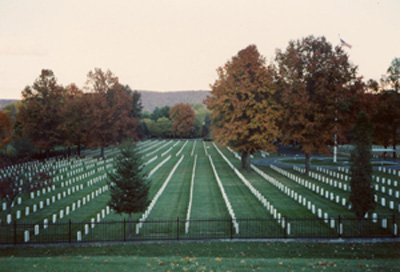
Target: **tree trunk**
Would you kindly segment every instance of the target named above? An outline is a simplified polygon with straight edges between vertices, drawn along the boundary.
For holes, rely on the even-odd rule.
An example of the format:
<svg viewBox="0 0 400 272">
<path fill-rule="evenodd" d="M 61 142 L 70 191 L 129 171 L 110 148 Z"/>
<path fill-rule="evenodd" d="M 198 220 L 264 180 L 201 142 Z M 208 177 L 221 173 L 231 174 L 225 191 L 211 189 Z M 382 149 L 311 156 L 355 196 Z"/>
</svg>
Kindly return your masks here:
<svg viewBox="0 0 400 272">
<path fill-rule="evenodd" d="M 383 159 L 387 158 L 386 157 L 386 153 L 388 152 L 384 151 L 383 154 Z M 385 151 L 388 147 L 388 145 L 384 145 L 384 146 Z"/>
<path fill-rule="evenodd" d="M 68 146 L 68 157 L 71 157 L 71 148 L 72 147 Z"/>
<path fill-rule="evenodd" d="M 104 148 L 105 150 L 104 145 L 102 145 L 101 148 L 101 154 L 100 155 L 103 160 L 104 158 Z"/>
<path fill-rule="evenodd" d="M 77 146 L 78 155 L 80 158 L 81 152 L 81 145 L 79 140 Z"/>
<path fill-rule="evenodd" d="M 393 155 L 393 159 L 395 160 L 397 156 L 396 155 L 397 136 L 397 127 L 395 127 L 393 133 L 393 151 L 394 149 Z"/>
<path fill-rule="evenodd" d="M 241 158 L 241 163 L 242 169 L 244 169 L 248 171 L 250 171 L 250 153 L 247 151 L 242 151 Z"/>
<path fill-rule="evenodd" d="M 310 166 L 310 153 L 306 152 L 305 155 L 305 162 L 306 172 L 307 176 L 309 174 Z"/>
<path fill-rule="evenodd" d="M 358 228 L 360 232 L 363 230 L 363 218 L 360 219 L 359 217 L 358 222 Z"/>
</svg>

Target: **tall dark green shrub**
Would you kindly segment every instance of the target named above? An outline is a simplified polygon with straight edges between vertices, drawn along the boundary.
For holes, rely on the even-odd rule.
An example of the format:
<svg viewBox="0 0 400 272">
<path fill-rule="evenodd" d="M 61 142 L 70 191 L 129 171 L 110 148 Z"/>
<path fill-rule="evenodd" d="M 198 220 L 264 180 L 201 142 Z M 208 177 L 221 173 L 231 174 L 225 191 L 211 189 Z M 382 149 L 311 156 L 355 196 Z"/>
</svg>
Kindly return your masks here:
<svg viewBox="0 0 400 272">
<path fill-rule="evenodd" d="M 351 204 L 352 210 L 355 214 L 359 222 L 359 229 L 362 230 L 362 223 L 366 213 L 373 211 L 375 207 L 374 196 L 374 190 L 372 182 L 372 169 L 371 160 L 372 156 L 371 149 L 371 135 L 373 131 L 373 126 L 365 112 L 361 111 L 358 116 L 355 124 L 351 129 L 353 149 L 351 155 L 351 179 L 350 183 L 351 187 L 350 198 L 349 200 Z"/>
<path fill-rule="evenodd" d="M 116 158 L 114 162 L 114 171 L 108 174 L 108 182 L 111 195 L 111 198 L 109 202 L 110 207 L 119 214 L 126 213 L 129 215 L 129 235 L 132 236 L 132 213 L 144 212 L 149 203 L 148 197 L 149 191 L 149 182 L 143 172 L 141 165 L 141 158 L 135 150 L 135 145 L 133 141 L 127 141 L 120 146 L 120 153 Z"/>
</svg>

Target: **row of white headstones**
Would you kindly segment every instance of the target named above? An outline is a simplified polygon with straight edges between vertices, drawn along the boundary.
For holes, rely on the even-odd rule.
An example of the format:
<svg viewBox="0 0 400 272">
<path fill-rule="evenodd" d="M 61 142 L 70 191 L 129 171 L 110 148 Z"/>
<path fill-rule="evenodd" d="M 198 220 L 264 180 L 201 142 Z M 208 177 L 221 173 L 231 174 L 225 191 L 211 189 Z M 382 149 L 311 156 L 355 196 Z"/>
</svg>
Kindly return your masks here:
<svg viewBox="0 0 400 272">
<path fill-rule="evenodd" d="M 61 192 L 56 193 L 56 189 L 57 189 L 55 184 L 46 188 L 39 190 L 30 193 L 30 198 L 33 199 L 38 198 L 37 203 L 32 204 L 32 210 L 34 214 L 38 209 L 42 209 L 46 206 L 51 206 L 51 204 L 56 202 L 56 201 L 71 195 L 79 191 L 84 189 L 84 185 L 80 182 L 87 178 L 91 178 L 91 180 L 87 182 L 87 186 L 90 186 L 104 179 L 107 176 L 104 174 L 97 177 L 92 177 L 96 174 L 95 170 L 91 170 L 86 173 L 77 172 L 78 176 L 71 178 L 66 181 L 62 181 L 60 188 L 66 189 Z M 20 220 L 22 214 L 19 208 L 15 213 L 15 218 Z M 25 216 L 29 216 L 30 212 L 30 207 L 25 205 Z M 12 222 L 12 214 L 8 214 L 6 222 L 9 224 Z M 17 205 L 22 205 L 22 201 L 21 197 L 17 197 Z M 1 205 L 4 212 L 7 208 L 7 204 L 5 202 Z M 46 194 L 50 193 L 54 191 L 54 195 L 50 196 Z M 46 195 L 46 199 L 44 201 L 44 197 Z M 74 184 L 79 183 L 81 184 Z"/>
<path fill-rule="evenodd" d="M 256 189 L 244 176 L 229 160 L 216 145 L 217 144 L 213 143 L 214 146 L 217 151 L 224 160 L 249 190 L 258 200 L 282 228 L 286 228 L 286 232 L 289 236 L 291 232 L 291 223 L 287 222 L 285 218 L 282 214 L 274 205 L 270 203 L 267 198 Z M 251 166 L 256 172 L 262 176 L 267 179 L 271 178 L 264 173 L 253 165 Z M 232 150 L 233 149 L 228 148 L 229 151 L 233 153 L 236 159 L 241 160 L 240 156 Z"/>
<path fill-rule="evenodd" d="M 83 184 L 74 185 L 75 182 L 78 182 L 94 174 L 96 170 L 92 170 L 87 173 L 83 173 L 83 168 L 72 171 L 72 174 L 68 173 L 68 177 L 74 175 L 78 175 L 77 177 L 73 177 L 65 182 L 63 180 L 61 183 L 61 188 L 67 187 L 68 185 L 72 185 L 72 187 L 67 189 L 62 192 L 57 193 L 57 197 L 54 195 L 50 197 L 46 198 L 46 206 L 50 206 L 58 200 L 69 196 L 83 189 Z M 82 202 L 82 206 L 102 193 L 108 189 L 108 185 L 104 185 L 104 186 L 90 193 L 86 196 L 82 198 L 82 201 L 80 200 L 71 204 L 71 208 L 69 205 L 65 208 L 65 214 L 63 209 L 53 214 L 52 218 L 52 222 L 55 223 L 57 219 L 57 214 L 59 214 L 59 219 L 63 219 L 64 215 L 68 215 L 72 212 L 80 208 Z M 45 188 L 41 190 L 36 191 L 36 194 L 32 192 L 30 196 L 32 200 L 36 197 L 40 197 L 42 191 L 43 196 L 47 192 L 55 191 L 55 187 L 54 183 L 51 187 Z M 107 174 L 104 174 L 87 181 L 87 186 L 89 187 L 95 184 L 100 181 L 104 180 Z M 44 208 L 44 200 L 40 200 L 37 204 L 33 204 L 32 207 L 33 212 L 36 212 L 38 208 L 40 209 Z M 24 233 L 24 238 L 26 242 L 29 241 L 30 230 L 26 230 Z M 34 235 L 39 235 L 39 224 L 34 225 Z M 43 225 L 44 229 L 47 229 L 49 223 L 46 217 L 43 221 Z M 25 216 L 28 216 L 30 213 L 30 208 L 28 205 L 25 209 Z M 16 215 L 16 219 L 18 219 L 22 216 L 20 210 L 17 210 Z M 7 223 L 12 223 L 11 213 L 7 217 Z M 100 166 L 101 169 L 96 169 L 99 171 L 104 168 L 104 166 Z M 60 181 L 59 176 L 57 176 L 55 180 Z M 22 202 L 18 197 L 18 203 L 21 204 Z M 7 207 L 3 203 L 3 209 Z M 110 167 L 110 165 L 106 165 L 106 167 Z"/>
<path fill-rule="evenodd" d="M 67 215 L 79 208 L 87 203 L 107 190 L 109 185 L 105 185 L 87 195 L 80 200 L 71 204 L 71 209 L 68 205 L 65 209 L 65 215 Z M 83 184 L 80 184 L 67 189 L 67 190 L 57 194 L 57 201 L 72 194 L 75 192 L 83 189 Z M 65 182 L 65 187 L 83 179 L 88 177 L 88 174 L 94 174 L 96 170 L 93 170 L 88 173 L 84 173 Z M 81 168 L 67 172 L 67 177 L 69 177 L 83 172 L 82 162 L 76 164 L 75 168 L 79 167 Z M 110 209 L 108 206 L 97 214 L 97 222 L 100 222 L 100 218 L 103 218 L 110 213 Z M 88 187 L 106 178 L 106 173 L 87 182 Z M 53 225 L 57 219 L 57 214 L 59 214 L 59 219 L 64 218 L 64 209 L 62 209 L 58 212 L 53 214 L 52 219 Z M 51 204 L 56 202 L 55 196 L 53 196 L 50 204 L 50 198 L 45 199 L 47 206 L 51 206 Z M 26 230 L 24 233 L 24 238 L 27 243 L 29 241 L 30 231 Z M 112 166 L 112 158 L 104 162 L 104 165 L 108 168 Z M 39 235 L 39 224 L 34 225 L 34 235 Z M 44 229 L 47 229 L 49 223 L 47 218 L 44 218 L 43 225 Z M 94 228 L 95 218 L 91 218 L 91 227 Z M 81 239 L 81 232 L 78 230 L 77 237 L 79 242 Z M 89 229 L 86 224 L 84 233 L 88 235 Z M 42 209 L 44 205 L 42 200 L 39 203 L 39 208 Z M 37 211 L 37 205 L 33 203 L 33 211 Z M 26 216 L 29 216 L 29 207 L 26 207 Z M 11 224 L 11 215 L 8 215 L 7 221 Z M 96 168 L 98 171 L 104 170 L 104 166 Z M 53 185 L 48 192 L 55 190 L 55 185 Z M 37 190 L 36 194 L 39 198 L 41 192 Z M 17 211 L 17 220 L 20 216 L 20 211 Z M 31 199 L 35 197 L 35 193 L 31 193 Z M 57 176 L 55 180 L 60 181 L 59 176 Z M 94 167 L 97 163 L 90 162 Z M 61 187 L 64 187 L 64 182 L 61 182 Z M 43 188 L 42 193 L 45 193 L 45 188 Z M 19 197 L 19 205 L 22 201 Z M 60 179 L 64 179 L 62 175 Z"/>
<path fill-rule="evenodd" d="M 331 228 L 335 228 L 335 218 L 329 218 L 328 213 L 317 207 L 313 202 L 308 200 L 297 192 L 291 189 L 277 180 L 271 177 L 253 165 L 251 166 L 254 170 L 268 181 L 279 189 L 287 195 L 304 206 L 314 214 L 317 214 L 318 218 L 323 218 L 325 223 L 329 223 Z M 340 198 L 342 206 L 346 206 L 346 199 L 336 195 L 336 197 L 333 193 L 323 189 L 313 183 L 303 179 L 291 173 L 271 164 L 271 168 L 283 175 L 287 177 L 310 190 L 317 193 L 333 202 L 340 203 Z M 375 212 L 372 216 L 372 221 L 376 224 L 378 220 L 378 216 Z M 382 227 L 387 229 L 387 219 L 382 217 Z M 237 159 L 241 159 L 239 155 L 230 149 Z M 341 235 L 343 232 L 343 226 L 341 225 L 338 230 Z M 395 235 L 397 235 L 397 225 L 395 225 L 394 228 Z M 343 184 L 343 188 L 345 187 Z"/>
<path fill-rule="evenodd" d="M 109 159 L 106 161 L 100 161 L 97 159 L 80 159 L 74 158 L 70 161 L 75 162 L 69 166 L 70 159 L 58 160 L 53 160 L 53 164 L 49 159 L 41 166 L 39 161 L 34 163 L 35 166 L 30 170 L 34 171 L 39 168 L 43 169 L 48 167 L 53 166 L 52 171 L 53 175 L 52 180 L 52 185 L 45 188 L 38 189 L 37 191 L 30 193 L 30 198 L 40 197 L 41 194 L 49 193 L 56 190 L 59 185 L 62 187 L 75 183 L 75 179 L 80 180 L 87 177 L 95 174 L 95 170 L 87 171 L 95 167 L 97 172 L 104 170 L 104 165 L 109 166 L 113 159 Z M 12 167 L 13 171 L 7 172 L 9 176 L 13 175 L 17 175 L 21 170 L 16 167 Z M 17 197 L 17 205 L 22 205 L 22 197 Z M 7 210 L 7 204 L 3 201 L 2 206 L 3 210 Z M 22 187 L 24 181 L 20 180 L 21 185 Z M 32 172 L 28 172 L 28 176 L 30 176 Z M 12 207 L 14 207 L 14 203 L 11 203 Z M 66 172 L 66 175 L 62 174 Z"/>
<path fill-rule="evenodd" d="M 77 200 L 77 203 L 73 202 L 70 207 L 69 205 L 62 209 L 52 215 L 52 224 L 56 224 L 57 220 L 62 220 L 66 216 L 75 211 L 77 211 L 91 201 L 95 199 L 103 193 L 108 191 L 108 184 L 101 187 L 83 197 L 82 200 Z M 106 213 L 109 214 L 110 210 L 107 205 L 106 211 L 97 214 L 97 222 L 100 222 L 100 215 L 103 219 Z M 29 243 L 30 230 L 24 230 L 24 241 Z M 43 228 L 44 230 L 51 226 L 48 219 L 46 217 L 43 221 Z M 40 224 L 36 224 L 34 227 L 34 236 L 39 235 Z M 95 219 L 91 218 L 92 228 L 94 228 Z M 88 229 L 85 225 L 85 234 L 88 234 Z"/>
<path fill-rule="evenodd" d="M 285 170 L 271 164 L 271 168 L 290 179 L 294 181 L 298 184 L 303 186 L 310 190 L 319 194 L 323 197 L 325 196 L 325 197 L 332 202 L 336 204 L 340 204 L 340 196 L 336 195 L 331 192 L 329 194 L 328 190 L 325 190 L 325 195 L 324 194 L 324 189 L 317 185 L 316 185 L 310 181 L 306 180 L 291 173 Z M 372 217 L 372 222 L 377 224 L 378 220 L 378 214 L 373 212 Z M 387 228 L 387 218 L 381 218 L 382 229 L 383 228 Z M 343 197 L 341 202 L 342 206 L 346 207 L 346 198 Z M 397 226 L 395 223 L 394 228 L 394 232 L 396 236 L 397 234 Z M 320 214 L 320 212 L 318 212 L 318 217 L 320 217 L 322 210 Z M 365 218 L 368 218 L 368 214 L 366 214 Z M 350 209 L 351 207 L 349 204 L 348 208 Z M 328 216 L 324 216 L 325 220 Z M 315 209 L 314 208 L 313 213 L 314 214 Z M 319 208 L 318 211 L 320 210 Z"/>
<path fill-rule="evenodd" d="M 343 179 L 347 182 L 349 176 L 345 175 L 344 178 L 343 175 L 333 171 L 326 169 L 320 168 L 316 169 L 321 172 L 330 176 L 335 176 L 341 180 L 337 180 L 330 178 L 326 177 L 318 173 L 310 172 L 311 177 L 319 181 L 331 186 L 341 189 L 345 191 L 350 191 L 352 188 L 345 183 L 344 184 Z M 382 207 L 386 207 L 388 202 L 388 208 L 391 210 L 395 210 L 395 203 L 394 199 L 399 199 L 400 195 L 399 190 L 394 191 L 393 188 L 389 188 L 386 192 L 387 187 L 381 185 L 381 193 L 387 196 L 381 196 L 381 197 L 377 194 L 374 195 L 374 199 L 376 203 L 380 204 Z M 293 169 L 304 174 L 305 170 L 303 168 L 293 167 Z M 388 185 L 393 184 L 393 186 L 397 186 L 398 182 L 394 181 L 392 184 L 390 180 L 387 179 Z M 375 190 L 379 193 L 379 185 L 375 183 Z M 376 182 L 379 182 L 380 180 L 379 177 L 375 177 Z M 400 203 L 397 203 L 399 213 L 400 211 Z M 382 178 L 381 181 L 385 183 L 385 178 Z M 381 198 L 379 202 L 379 197 Z M 389 199 L 387 202 L 387 197 Z"/>
<path fill-rule="evenodd" d="M 379 188 L 381 188 L 381 192 L 391 196 L 394 194 L 396 198 L 399 198 L 399 182 L 396 180 L 394 180 L 387 178 L 374 175 L 372 177 L 373 181 L 374 181 L 379 184 L 375 184 L 375 187 L 376 191 L 379 191 Z M 336 172 L 325 168 L 319 167 L 317 167 L 317 171 L 336 178 L 342 181 L 346 181 L 346 182 L 350 181 L 349 170 L 350 169 L 344 169 L 343 167 L 339 167 L 339 171 L 343 172 L 346 174 Z M 380 183 L 382 187 L 379 187 L 379 185 Z M 305 170 L 303 169 L 303 174 Z M 393 191 L 397 189 L 397 191 Z M 296 170 L 299 171 L 301 170 Z"/>
</svg>

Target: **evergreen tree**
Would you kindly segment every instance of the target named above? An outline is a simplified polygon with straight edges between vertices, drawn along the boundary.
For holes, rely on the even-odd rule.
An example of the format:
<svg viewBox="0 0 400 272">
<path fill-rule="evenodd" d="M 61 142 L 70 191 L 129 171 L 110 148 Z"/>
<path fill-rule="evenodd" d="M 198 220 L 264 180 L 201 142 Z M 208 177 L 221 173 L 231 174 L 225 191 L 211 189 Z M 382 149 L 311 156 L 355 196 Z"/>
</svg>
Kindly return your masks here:
<svg viewBox="0 0 400 272">
<path fill-rule="evenodd" d="M 118 214 L 125 213 L 129 214 L 129 235 L 132 236 L 132 213 L 144 212 L 149 203 L 148 197 L 149 189 L 149 183 L 145 175 L 142 171 L 141 157 L 135 152 L 135 145 L 133 141 L 127 141 L 120 146 L 120 153 L 116 158 L 114 162 L 114 167 L 115 171 L 108 173 L 109 180 L 108 180 L 111 196 L 109 203 L 110 207 L 118 213 Z"/>
<path fill-rule="evenodd" d="M 365 112 L 361 111 L 358 116 L 355 125 L 351 128 L 353 148 L 351 155 L 351 179 L 350 183 L 351 187 L 350 199 L 349 200 L 351 204 L 352 210 L 355 214 L 359 222 L 359 229 L 362 230 L 362 222 L 367 212 L 373 211 L 375 206 L 374 197 L 374 189 L 372 183 L 372 169 L 371 160 L 372 156 L 371 151 L 371 135 L 373 131 L 373 126 Z"/>
</svg>

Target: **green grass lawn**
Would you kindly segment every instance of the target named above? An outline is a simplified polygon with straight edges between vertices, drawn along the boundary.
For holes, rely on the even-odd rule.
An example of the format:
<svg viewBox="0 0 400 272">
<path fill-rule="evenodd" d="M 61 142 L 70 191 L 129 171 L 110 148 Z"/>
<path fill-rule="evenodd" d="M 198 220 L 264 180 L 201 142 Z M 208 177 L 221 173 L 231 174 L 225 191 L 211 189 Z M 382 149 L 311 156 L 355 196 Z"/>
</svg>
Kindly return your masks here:
<svg viewBox="0 0 400 272">
<path fill-rule="evenodd" d="M 280 223 L 272 218 L 271 214 L 235 174 L 210 142 L 190 141 L 181 152 L 185 157 L 177 169 L 165 190 L 147 219 L 148 230 L 155 229 L 141 236 L 133 237 L 139 239 L 176 238 L 177 232 L 182 239 L 187 238 L 228 237 L 232 234 L 230 217 L 208 159 L 207 152 L 211 155 L 228 198 L 238 219 L 263 219 L 257 221 L 239 220 L 240 237 L 282 237 L 286 232 Z M 77 184 L 84 184 L 83 189 L 57 201 L 50 206 L 22 218 L 18 222 L 35 223 L 30 225 L 18 226 L 18 234 L 17 241 L 22 243 L 24 230 L 30 230 L 30 241 L 51 241 L 55 239 L 68 240 L 69 236 L 64 232 L 68 232 L 68 221 L 72 220 L 71 239 L 76 240 L 78 230 L 83 231 L 84 224 L 86 224 L 106 207 L 109 197 L 108 191 L 63 218 L 59 219 L 59 211 L 77 201 L 105 184 L 105 179 L 89 187 L 86 181 L 105 174 L 104 162 L 85 158 L 62 163 L 63 167 L 70 175 L 68 180 L 94 170 L 94 174 L 68 186 L 68 189 Z M 283 216 L 291 220 L 291 236 L 337 236 L 337 230 L 320 221 L 313 220 L 295 221 L 294 218 L 317 218 L 309 210 L 254 172 L 240 171 L 246 178 L 277 210 Z M 150 178 L 151 184 L 149 195 L 150 201 L 154 197 L 179 159 L 176 154 L 183 146 L 186 141 L 148 142 L 143 150 L 148 149 L 144 154 L 158 150 L 154 154 L 147 156 L 146 161 L 156 156 L 159 157 L 144 168 L 147 173 L 171 154 L 171 159 L 166 163 Z M 351 211 L 339 204 L 334 203 L 289 179 L 267 166 L 258 167 L 315 204 L 331 217 L 354 217 Z M 122 240 L 125 228 L 123 224 L 111 225 L 110 221 L 122 221 L 129 216 L 125 214 L 121 215 L 111 212 L 87 235 L 83 236 L 83 241 L 104 240 Z M 194 159 L 191 155 L 193 148 L 198 157 L 196 171 L 191 219 L 200 219 L 190 223 L 189 233 L 185 234 L 185 222 L 189 200 L 190 184 Z M 22 205 L 13 208 L 13 216 L 17 208 L 24 212 L 24 206 L 31 206 L 66 190 L 67 186 L 61 188 L 59 180 L 56 185 L 56 190 L 31 199 L 25 195 Z M 44 230 L 40 225 L 40 235 L 33 236 L 33 224 L 42 224 L 45 217 L 50 221 L 53 213 L 57 213 L 57 223 L 66 223 L 58 228 L 54 227 Z M 339 195 L 347 198 L 348 193 L 340 190 L 289 169 L 287 170 Z M 0 238 L 12 244 L 14 238 L 13 225 L 4 224 L 0 234 Z M 240 170 L 242 164 L 228 150 L 220 148 L 226 157 Z M 367 227 L 374 233 L 381 233 L 380 221 Z M 376 210 L 380 217 L 390 213 L 389 209 L 377 206 Z M 115 156 L 119 150 L 110 148 L 106 153 L 108 158 Z M 389 227 L 381 234 L 391 235 L 392 221 L 388 221 Z M 349 226 L 345 222 L 344 227 L 345 234 L 348 230 L 356 229 L 351 222 Z M 165 223 L 166 232 L 162 227 L 163 223 L 148 222 L 159 220 L 173 220 Z M 133 220 L 139 219 L 143 213 L 133 214 Z M 0 211 L 0 218 L 5 221 L 5 212 Z M 172 148 L 164 157 L 159 156 Z M 379 173 L 388 178 L 391 175 Z M 396 222 L 400 223 L 396 213 Z M 203 221 L 210 218 L 215 221 Z M 392 184 L 389 188 L 396 189 Z M 177 222 L 178 217 L 181 221 Z"/>
<path fill-rule="evenodd" d="M 374 244 L 332 243 L 258 242 L 189 242 L 177 243 L 149 243 L 110 245 L 101 245 L 62 247 L 12 248 L 0 248 L 0 271 L 141 271 L 399 271 L 400 259 L 400 243 L 378 243 Z"/>
</svg>

